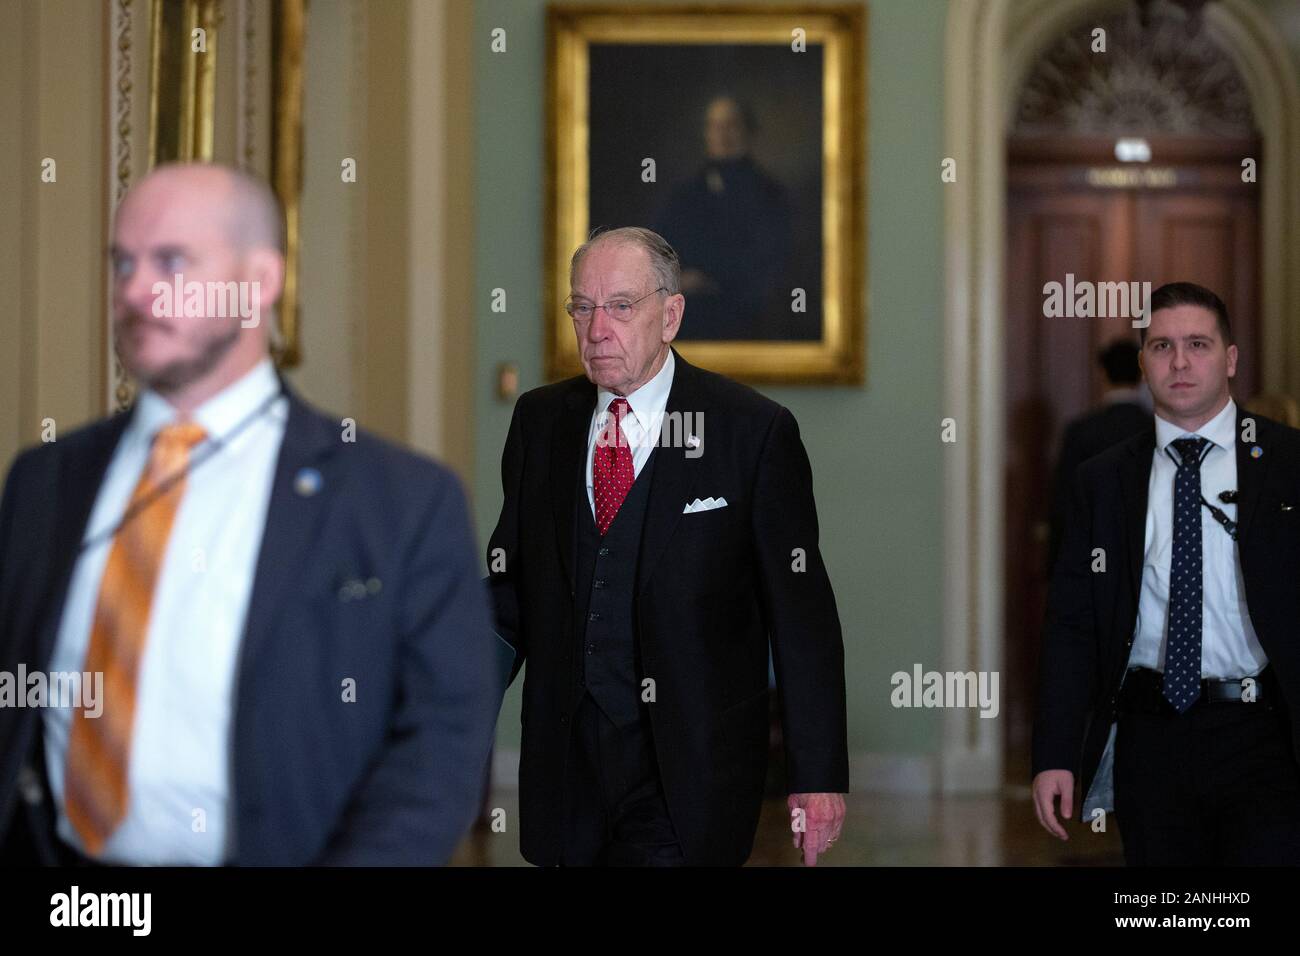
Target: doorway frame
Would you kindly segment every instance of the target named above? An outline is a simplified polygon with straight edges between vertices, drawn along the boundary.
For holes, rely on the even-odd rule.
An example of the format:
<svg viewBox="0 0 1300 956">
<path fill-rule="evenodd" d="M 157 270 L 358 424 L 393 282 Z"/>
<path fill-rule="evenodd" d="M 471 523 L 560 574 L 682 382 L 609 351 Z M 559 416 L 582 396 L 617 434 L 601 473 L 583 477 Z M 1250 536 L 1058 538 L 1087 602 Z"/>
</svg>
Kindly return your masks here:
<svg viewBox="0 0 1300 956">
<path fill-rule="evenodd" d="M 1006 156 L 1008 125 L 1021 84 L 1035 60 L 1060 34 L 1086 20 L 1126 7 L 1132 0 L 950 0 L 945 42 L 945 158 L 956 160 L 957 181 L 944 184 L 944 417 L 955 420 L 957 441 L 944 444 L 944 555 L 942 667 L 952 671 L 1000 671 L 1003 658 L 1005 574 L 1001 564 L 1004 532 L 1004 335 Z M 1295 63 L 1267 14 L 1249 0 L 1218 0 L 1204 9 L 1208 30 L 1237 66 L 1248 91 L 1264 146 L 1259 165 L 1261 228 L 1260 341 L 1267 344 L 1260 365 L 1263 388 L 1300 392 L 1300 87 Z M 957 708 L 943 711 L 938 786 L 943 793 L 996 792 L 1002 788 L 1004 749 L 1001 728 L 972 710 Z"/>
</svg>

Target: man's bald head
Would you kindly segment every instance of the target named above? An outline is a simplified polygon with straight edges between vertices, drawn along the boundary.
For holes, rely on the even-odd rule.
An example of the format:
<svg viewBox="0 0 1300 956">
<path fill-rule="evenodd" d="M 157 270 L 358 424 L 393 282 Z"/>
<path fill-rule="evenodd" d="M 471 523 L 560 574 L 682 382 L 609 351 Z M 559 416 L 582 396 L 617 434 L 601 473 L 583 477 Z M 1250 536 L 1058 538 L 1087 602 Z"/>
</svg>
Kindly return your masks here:
<svg viewBox="0 0 1300 956">
<path fill-rule="evenodd" d="M 278 202 L 269 187 L 257 177 L 221 164 L 168 164 L 154 169 L 128 192 L 115 216 L 112 255 L 115 344 L 126 368 L 140 381 L 183 406 L 214 393 L 267 356 L 271 322 L 263 322 L 261 310 L 278 302 L 285 280 L 284 226 Z"/>
<path fill-rule="evenodd" d="M 230 242 L 236 249 L 271 248 L 283 255 L 285 251 L 284 219 L 281 205 L 270 186 L 261 178 L 235 167 L 217 163 L 170 163 L 153 168 L 129 192 L 122 206 L 150 195 L 180 193 L 196 215 L 212 215 L 224 224 Z"/>
</svg>

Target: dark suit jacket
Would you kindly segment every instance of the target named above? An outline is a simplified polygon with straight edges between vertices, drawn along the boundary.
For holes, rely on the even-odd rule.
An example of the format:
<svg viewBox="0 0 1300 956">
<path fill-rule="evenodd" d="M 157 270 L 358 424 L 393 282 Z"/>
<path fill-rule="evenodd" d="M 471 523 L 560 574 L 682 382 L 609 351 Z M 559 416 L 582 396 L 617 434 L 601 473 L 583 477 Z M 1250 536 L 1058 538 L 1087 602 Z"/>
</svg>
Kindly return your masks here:
<svg viewBox="0 0 1300 956">
<path fill-rule="evenodd" d="M 1059 552 L 1068 511 L 1070 482 L 1079 465 L 1103 451 L 1144 430 L 1153 427 L 1153 415 L 1137 402 L 1124 401 L 1107 404 L 1075 419 L 1068 424 L 1064 433 L 1053 481 L 1050 511 L 1050 532 L 1048 556 L 1048 569 L 1053 568 Z"/>
<path fill-rule="evenodd" d="M 1071 769 L 1085 797 L 1096 772 L 1117 711 L 1116 702 L 1133 641 L 1144 552 L 1149 479 L 1155 445 L 1154 426 L 1084 463 L 1075 474 L 1070 515 L 1050 591 L 1033 746 L 1033 774 L 1049 769 Z M 1300 594 L 1300 432 L 1238 408 L 1236 453 L 1238 476 L 1238 543 L 1250 619 L 1280 685 L 1297 745 L 1300 740 Z M 1243 417 L 1256 421 L 1255 442 L 1241 442 Z M 1093 548 L 1105 549 L 1106 572 L 1091 571 Z"/>
<path fill-rule="evenodd" d="M 668 808 L 689 864 L 740 865 L 751 851 L 762 797 L 768 746 L 768 646 L 771 642 L 783 717 L 790 792 L 848 792 L 843 646 L 835 601 L 819 550 L 811 470 L 794 418 L 786 409 L 748 388 L 691 365 L 678 355 L 666 412 L 703 414 L 700 453 L 678 446 L 657 448 L 640 550 L 634 613 L 644 675 L 656 681 L 656 700 L 649 709 Z M 527 392 L 517 402 L 503 457 L 504 504 L 488 550 L 504 549 L 506 570 L 491 577 L 499 631 L 527 662 L 523 696 L 520 780 L 522 853 L 538 866 L 558 863 L 562 837 L 561 798 L 570 717 L 582 691 L 577 683 L 574 560 L 579 508 L 588 508 L 583 477 L 596 387 L 582 376 Z M 685 504 L 704 497 L 725 497 L 725 508 L 683 515 Z M 806 556 L 806 570 L 792 571 L 796 548 Z"/>
<path fill-rule="evenodd" d="M 359 431 L 354 444 L 341 441 L 341 426 L 289 394 L 289 410 L 237 666 L 230 786 L 232 862 L 239 864 L 440 864 L 447 861 L 478 809 L 501 690 L 486 595 L 480 579 L 463 495 L 454 476 L 433 462 Z M 46 670 L 50 661 L 70 576 L 101 480 L 131 412 L 101 421 L 20 455 L 11 468 L 0 509 L 0 668 Z M 43 772 L 35 774 L 42 793 L 19 796 L 17 783 L 22 766 L 43 768 L 42 717 L 33 709 L 0 711 L 0 838 L 7 836 L 11 862 L 21 846 L 52 863 L 53 811 Z M 299 494 L 294 479 L 304 467 L 317 470 L 323 480 L 316 494 Z M 343 599 L 343 584 L 379 578 L 379 592 Z M 343 679 L 356 680 L 356 702 L 342 702 Z"/>
</svg>

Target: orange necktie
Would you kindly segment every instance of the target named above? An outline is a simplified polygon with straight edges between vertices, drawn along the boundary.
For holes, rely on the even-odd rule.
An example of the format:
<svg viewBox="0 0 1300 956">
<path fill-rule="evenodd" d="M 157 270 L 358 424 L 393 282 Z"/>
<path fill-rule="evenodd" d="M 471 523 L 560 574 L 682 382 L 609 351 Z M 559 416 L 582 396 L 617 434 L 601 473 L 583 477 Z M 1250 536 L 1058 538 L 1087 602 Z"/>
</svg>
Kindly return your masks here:
<svg viewBox="0 0 1300 956">
<path fill-rule="evenodd" d="M 116 533 L 104 571 L 83 671 L 103 674 L 103 710 L 98 718 L 89 718 L 80 708 L 72 713 L 63 797 L 67 815 L 89 853 L 96 856 L 125 816 L 128 799 L 128 775 L 139 665 L 145 649 L 152 600 L 175 515 L 185 490 L 185 476 L 191 449 L 206 437 L 201 425 L 183 421 L 162 427 L 156 435 L 147 466 L 132 495 L 126 513 L 129 517 Z M 182 476 L 160 494 L 159 486 L 177 475 Z"/>
</svg>

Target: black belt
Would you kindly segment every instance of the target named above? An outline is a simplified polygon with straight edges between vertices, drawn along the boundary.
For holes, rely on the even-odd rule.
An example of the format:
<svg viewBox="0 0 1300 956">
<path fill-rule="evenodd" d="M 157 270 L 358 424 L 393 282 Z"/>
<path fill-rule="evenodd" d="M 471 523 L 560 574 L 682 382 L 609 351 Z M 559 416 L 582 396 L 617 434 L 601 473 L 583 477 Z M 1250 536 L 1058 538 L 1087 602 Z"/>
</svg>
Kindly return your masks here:
<svg viewBox="0 0 1300 956">
<path fill-rule="evenodd" d="M 1254 703 L 1260 705 L 1261 709 L 1272 710 L 1278 698 L 1273 685 L 1273 674 L 1266 668 L 1259 675 L 1233 679 L 1203 679 L 1200 683 L 1200 693 L 1190 709 L 1217 704 L 1235 704 Z M 1163 672 L 1140 667 L 1131 669 L 1126 674 L 1119 698 L 1120 710 L 1129 712 L 1172 715 L 1178 713 L 1163 695 Z M 1253 701 L 1247 698 L 1247 691 L 1253 683 Z"/>
</svg>

